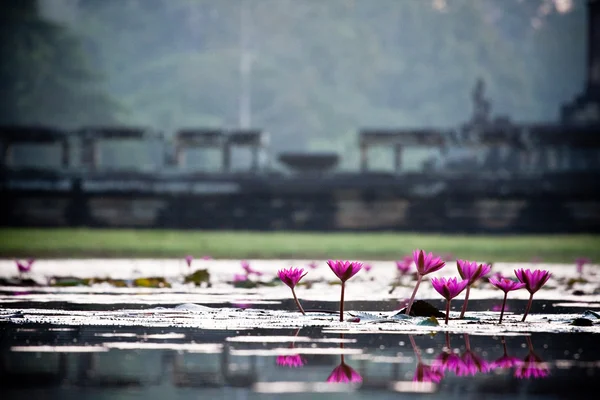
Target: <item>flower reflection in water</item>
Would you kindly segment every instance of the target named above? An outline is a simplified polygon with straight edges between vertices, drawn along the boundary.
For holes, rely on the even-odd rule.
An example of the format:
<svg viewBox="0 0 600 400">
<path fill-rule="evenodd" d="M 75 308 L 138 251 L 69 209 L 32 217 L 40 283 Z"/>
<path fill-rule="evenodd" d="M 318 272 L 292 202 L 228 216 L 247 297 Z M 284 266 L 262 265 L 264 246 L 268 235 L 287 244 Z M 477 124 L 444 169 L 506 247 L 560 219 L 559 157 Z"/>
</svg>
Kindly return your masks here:
<svg viewBox="0 0 600 400">
<path fill-rule="evenodd" d="M 518 367 L 522 365 L 523 361 L 519 358 L 508 355 L 505 337 L 502 337 L 501 339 L 503 346 L 503 356 L 494 361 L 491 365 L 491 369 L 506 369 L 514 367 Z"/>
<path fill-rule="evenodd" d="M 301 367 L 306 363 L 306 359 L 302 357 L 298 354 L 294 354 L 292 355 L 285 355 L 277 356 L 276 360 L 276 364 L 283 367 L 287 367 L 294 368 Z M 297 337 L 301 329 L 301 327 L 295 331 L 294 337 Z M 290 350 L 295 348 L 295 344 L 293 341 L 289 346 Z"/>
<path fill-rule="evenodd" d="M 357 383 L 362 382 L 362 378 L 360 374 L 348 365 L 345 362 L 344 356 L 342 353 L 340 356 L 340 364 L 335 368 L 333 370 L 327 379 L 327 382 L 332 383 Z M 340 344 L 340 349 L 344 348 L 343 340 Z M 344 339 L 344 335 L 340 333 L 340 339 Z"/>
<path fill-rule="evenodd" d="M 428 382 L 439 383 L 444 376 L 443 369 L 438 368 L 435 366 L 426 364 L 422 361 L 420 349 L 418 348 L 412 335 L 408 335 L 415 354 L 417 358 L 417 367 L 413 379 L 414 382 Z"/>
<path fill-rule="evenodd" d="M 306 362 L 307 361 L 298 354 L 296 355 L 277 356 L 276 361 L 277 365 L 285 367 L 291 367 L 293 368 L 298 367 L 302 367 Z M 291 345 L 290 348 L 293 348 L 293 345 Z"/>
<path fill-rule="evenodd" d="M 471 348 L 468 334 L 464 334 L 465 344 L 466 348 L 464 353 L 461 356 L 461 362 L 458 366 L 456 374 L 459 376 L 474 375 L 479 372 L 482 373 L 487 373 L 490 369 L 490 364 L 475 354 Z"/>
<path fill-rule="evenodd" d="M 534 352 L 533 345 L 530 337 L 527 337 L 526 339 L 529 351 L 526 357 L 524 358 L 523 363 L 520 367 L 515 370 L 515 377 L 520 379 L 541 378 L 545 378 L 550 375 L 550 371 L 547 363 L 543 362 L 541 358 Z"/>
<path fill-rule="evenodd" d="M 435 359 L 432 364 L 433 367 L 441 371 L 453 371 L 456 375 L 462 361 L 460 356 L 452 351 L 449 334 L 448 332 L 445 333 L 446 343 L 445 347 L 443 350 Z"/>
</svg>

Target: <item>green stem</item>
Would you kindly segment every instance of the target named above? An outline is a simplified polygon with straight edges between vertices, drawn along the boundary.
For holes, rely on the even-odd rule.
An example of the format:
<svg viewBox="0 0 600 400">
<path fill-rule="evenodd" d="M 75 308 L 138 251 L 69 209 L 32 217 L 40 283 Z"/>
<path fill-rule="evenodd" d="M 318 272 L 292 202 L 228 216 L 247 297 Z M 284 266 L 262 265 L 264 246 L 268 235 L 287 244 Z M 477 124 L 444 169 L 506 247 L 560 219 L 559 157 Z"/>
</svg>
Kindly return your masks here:
<svg viewBox="0 0 600 400">
<path fill-rule="evenodd" d="M 521 322 L 524 322 L 529 312 L 532 305 L 533 292 L 532 294 L 531 292 L 527 307 L 524 314 Z"/>
<path fill-rule="evenodd" d="M 341 291 L 340 310 L 340 322 L 343 322 L 344 301 L 345 286 L 345 282 L 342 282 L 341 287 Z"/>
<path fill-rule="evenodd" d="M 292 289 L 292 293 L 296 304 L 300 312 L 304 315 L 306 315 L 304 310 L 299 301 L 295 293 L 295 291 L 293 287 Z"/>
<path fill-rule="evenodd" d="M 504 312 L 507 299 L 507 293 L 509 292 L 505 292 L 502 306 L 501 313 L 499 321 L 499 324 L 501 324 Z"/>
<path fill-rule="evenodd" d="M 461 319 L 465 318 L 464 317 L 464 315 L 467 309 L 469 295 L 470 293 L 470 285 L 467 285 L 465 298 L 463 306 L 461 311 L 460 318 Z"/>
<path fill-rule="evenodd" d="M 448 325 L 449 314 L 450 310 L 450 300 L 447 300 L 446 309 L 445 324 Z"/>
<path fill-rule="evenodd" d="M 422 279 L 422 275 L 418 275 L 417 283 L 416 284 L 408 305 L 405 313 L 406 315 L 410 315 L 410 312 L 417 292 Z"/>
</svg>

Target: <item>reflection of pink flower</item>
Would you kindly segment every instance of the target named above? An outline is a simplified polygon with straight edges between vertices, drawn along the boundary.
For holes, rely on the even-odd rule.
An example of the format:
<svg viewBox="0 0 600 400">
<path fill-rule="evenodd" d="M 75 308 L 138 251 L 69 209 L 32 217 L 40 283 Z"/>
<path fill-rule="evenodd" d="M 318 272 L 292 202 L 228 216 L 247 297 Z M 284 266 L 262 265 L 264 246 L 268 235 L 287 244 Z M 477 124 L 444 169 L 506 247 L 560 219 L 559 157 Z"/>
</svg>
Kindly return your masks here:
<svg viewBox="0 0 600 400">
<path fill-rule="evenodd" d="M 484 373 L 488 372 L 490 369 L 489 363 L 484 360 L 476 355 L 471 350 L 467 350 L 462 354 L 461 359 L 462 363 L 459 364 L 457 370 L 456 374 L 459 376 L 474 375 L 479 372 Z"/>
<path fill-rule="evenodd" d="M 422 363 L 418 363 L 415 372 L 413 379 L 414 382 L 430 382 L 439 383 L 444 375 L 443 370 L 438 369 L 426 364 Z"/>
<path fill-rule="evenodd" d="M 528 355 L 523 359 L 523 365 L 515 370 L 514 376 L 521 379 L 540 378 L 544 378 L 550 375 L 550 372 L 547 364 L 543 362 L 536 354 L 530 351 Z"/>
<path fill-rule="evenodd" d="M 526 337 L 529 352 L 523 361 L 523 365 L 515 370 L 514 376 L 521 379 L 538 378 L 544 378 L 550 375 L 550 373 L 548 365 L 542 361 L 540 357 L 534 352 L 533 345 L 531 337 Z"/>
<path fill-rule="evenodd" d="M 465 344 L 466 350 L 461 356 L 461 362 L 458 366 L 456 374 L 459 376 L 471 375 L 472 376 L 479 372 L 484 373 L 488 372 L 490 370 L 490 366 L 488 362 L 479 357 L 471 350 L 469 337 L 468 334 L 464 334 Z"/>
<path fill-rule="evenodd" d="M 498 312 L 500 312 L 502 309 L 502 304 L 496 304 L 492 306 L 491 311 Z M 510 308 L 507 303 L 507 305 L 504 308 L 505 311 L 509 311 L 510 309 Z"/>
<path fill-rule="evenodd" d="M 306 360 L 299 355 L 298 354 L 296 355 L 277 356 L 276 361 L 277 365 L 281 366 L 294 368 L 298 367 L 302 367 L 306 362 Z"/>
<path fill-rule="evenodd" d="M 457 373 L 459 366 L 462 362 L 461 358 L 456 354 L 452 352 L 448 351 L 444 351 L 439 354 L 433 362 L 431 366 L 436 369 L 444 371 L 447 370 Z"/>
<path fill-rule="evenodd" d="M 343 361 L 335 368 L 327 379 L 327 382 L 334 383 L 362 382 L 362 377 L 353 369 Z"/>
<path fill-rule="evenodd" d="M 503 369 L 507 368 L 518 367 L 523 364 L 522 360 L 516 357 L 514 357 L 510 356 L 506 354 L 499 358 L 491 364 L 490 369 Z"/>
</svg>

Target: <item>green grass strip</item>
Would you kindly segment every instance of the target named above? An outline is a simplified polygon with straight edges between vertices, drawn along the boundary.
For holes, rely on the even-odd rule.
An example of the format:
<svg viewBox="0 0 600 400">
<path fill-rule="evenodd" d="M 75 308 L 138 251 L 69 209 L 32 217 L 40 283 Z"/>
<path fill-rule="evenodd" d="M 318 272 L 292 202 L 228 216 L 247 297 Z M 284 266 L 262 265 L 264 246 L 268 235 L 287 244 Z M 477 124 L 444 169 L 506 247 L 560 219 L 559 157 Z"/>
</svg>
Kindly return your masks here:
<svg viewBox="0 0 600 400">
<path fill-rule="evenodd" d="M 417 248 L 442 254 L 450 253 L 459 258 L 491 261 L 529 261 L 538 256 L 545 262 L 573 262 L 576 257 L 585 256 L 596 261 L 600 260 L 600 235 L 446 235 L 407 233 L 327 233 L 211 231 L 133 230 L 99 229 L 0 229 L 0 257 L 51 257 L 79 258 L 102 257 L 182 257 L 187 254 L 196 256 L 209 255 L 216 258 L 295 258 L 324 259 L 328 258 L 390 260 L 397 259 Z"/>
</svg>

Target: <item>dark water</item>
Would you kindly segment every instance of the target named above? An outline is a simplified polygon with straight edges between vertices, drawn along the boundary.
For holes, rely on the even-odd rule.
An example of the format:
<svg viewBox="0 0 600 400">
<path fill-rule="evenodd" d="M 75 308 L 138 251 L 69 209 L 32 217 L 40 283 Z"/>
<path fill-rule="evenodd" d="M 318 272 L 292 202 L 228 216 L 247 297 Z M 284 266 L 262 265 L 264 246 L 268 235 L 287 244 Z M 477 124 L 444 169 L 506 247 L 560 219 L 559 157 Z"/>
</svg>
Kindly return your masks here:
<svg viewBox="0 0 600 400">
<path fill-rule="evenodd" d="M 434 397 L 453 399 L 498 399 L 521 398 L 544 399 L 596 398 L 600 373 L 599 336 L 591 333 L 564 334 L 546 333 L 517 336 L 446 335 L 442 333 L 427 335 L 387 334 L 343 334 L 327 332 L 320 328 L 286 329 L 257 329 L 238 331 L 148 327 L 69 326 L 20 324 L 0 320 L 0 398 L 38 399 L 114 399 L 147 398 L 220 399 L 297 398 L 320 399 L 385 399 Z M 380 309 L 391 304 L 357 304 L 354 309 Z M 574 311 L 546 304 L 543 308 L 548 313 Z M 268 340 L 273 336 L 287 336 L 288 340 L 277 342 Z M 327 309 L 332 305 L 326 303 L 309 305 L 316 308 Z M 253 336 L 255 341 L 244 341 L 243 336 Z M 479 303 L 478 307 L 490 308 L 490 304 Z M 521 304 L 513 303 L 513 307 L 520 308 Z"/>
</svg>

